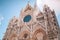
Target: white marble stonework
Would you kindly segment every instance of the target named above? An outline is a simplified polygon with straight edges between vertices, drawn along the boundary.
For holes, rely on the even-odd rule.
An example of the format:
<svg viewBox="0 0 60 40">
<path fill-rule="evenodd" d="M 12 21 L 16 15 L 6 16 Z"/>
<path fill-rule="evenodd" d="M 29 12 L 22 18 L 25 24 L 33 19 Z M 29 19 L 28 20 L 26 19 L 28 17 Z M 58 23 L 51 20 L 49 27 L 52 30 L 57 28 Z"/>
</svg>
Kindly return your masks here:
<svg viewBox="0 0 60 40">
<path fill-rule="evenodd" d="M 46 5 L 44 5 L 42 13 L 41 11 L 40 11 L 36 4 L 35 5 L 33 8 L 29 3 L 28 3 L 26 7 L 22 9 L 18 18 L 17 18 L 14 16 L 10 21 L 4 36 L 2 40 L 58 40 L 58 28 L 59 28 L 57 20 L 55 15 L 55 11 L 53 9 L 53 11 Z"/>
</svg>

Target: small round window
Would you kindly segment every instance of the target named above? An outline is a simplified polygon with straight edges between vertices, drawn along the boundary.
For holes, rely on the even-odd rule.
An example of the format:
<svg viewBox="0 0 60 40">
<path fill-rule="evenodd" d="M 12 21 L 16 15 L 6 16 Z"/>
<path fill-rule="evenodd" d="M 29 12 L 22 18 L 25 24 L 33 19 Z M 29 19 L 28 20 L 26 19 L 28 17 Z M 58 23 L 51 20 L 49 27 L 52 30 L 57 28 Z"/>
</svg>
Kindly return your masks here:
<svg viewBox="0 0 60 40">
<path fill-rule="evenodd" d="M 28 15 L 24 17 L 23 21 L 25 22 L 29 22 L 31 20 L 31 16 L 29 15 Z"/>
</svg>

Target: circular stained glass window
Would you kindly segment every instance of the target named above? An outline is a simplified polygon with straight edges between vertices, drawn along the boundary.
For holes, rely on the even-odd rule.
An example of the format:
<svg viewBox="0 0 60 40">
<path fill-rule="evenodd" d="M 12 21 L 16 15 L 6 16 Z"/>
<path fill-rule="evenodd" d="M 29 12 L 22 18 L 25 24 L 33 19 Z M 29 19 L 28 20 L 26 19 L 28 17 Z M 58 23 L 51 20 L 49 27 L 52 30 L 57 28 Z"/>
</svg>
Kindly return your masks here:
<svg viewBox="0 0 60 40">
<path fill-rule="evenodd" d="M 31 16 L 29 15 L 28 15 L 24 17 L 23 21 L 25 22 L 29 22 L 31 20 Z"/>
</svg>

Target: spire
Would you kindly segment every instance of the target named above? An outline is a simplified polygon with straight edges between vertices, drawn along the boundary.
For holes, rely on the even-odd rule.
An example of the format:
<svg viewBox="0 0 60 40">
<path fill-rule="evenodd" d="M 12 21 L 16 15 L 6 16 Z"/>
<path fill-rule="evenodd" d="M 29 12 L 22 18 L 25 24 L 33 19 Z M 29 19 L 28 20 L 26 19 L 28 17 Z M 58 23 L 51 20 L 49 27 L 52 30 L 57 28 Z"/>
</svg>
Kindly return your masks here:
<svg viewBox="0 0 60 40">
<path fill-rule="evenodd" d="M 34 7 L 38 7 L 37 6 L 36 0 L 35 1 Z"/>
<path fill-rule="evenodd" d="M 28 4 L 31 2 L 28 0 Z"/>
<path fill-rule="evenodd" d="M 27 3 L 28 7 L 30 5 L 30 1 L 28 0 L 28 5 Z"/>
<path fill-rule="evenodd" d="M 32 8 L 32 6 L 30 4 L 30 0 L 28 0 L 27 7 L 26 5 L 25 11 L 33 9 Z"/>
</svg>

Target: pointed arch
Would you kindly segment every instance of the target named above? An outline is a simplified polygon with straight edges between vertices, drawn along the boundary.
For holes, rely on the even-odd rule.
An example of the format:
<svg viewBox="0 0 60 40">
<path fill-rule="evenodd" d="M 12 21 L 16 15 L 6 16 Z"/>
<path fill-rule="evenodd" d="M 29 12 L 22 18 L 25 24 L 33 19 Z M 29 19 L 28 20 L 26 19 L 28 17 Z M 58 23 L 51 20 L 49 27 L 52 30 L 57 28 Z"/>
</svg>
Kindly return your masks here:
<svg viewBox="0 0 60 40">
<path fill-rule="evenodd" d="M 36 30 L 33 35 L 34 38 L 37 39 L 37 34 L 39 34 L 42 37 L 43 36 L 43 40 L 47 40 L 47 35 L 46 32 L 42 29 L 39 28 L 39 29 Z M 39 33 L 40 33 L 40 34 Z"/>
</svg>

